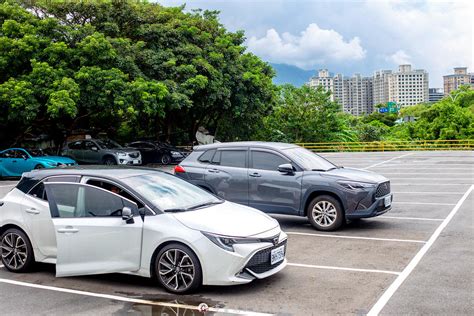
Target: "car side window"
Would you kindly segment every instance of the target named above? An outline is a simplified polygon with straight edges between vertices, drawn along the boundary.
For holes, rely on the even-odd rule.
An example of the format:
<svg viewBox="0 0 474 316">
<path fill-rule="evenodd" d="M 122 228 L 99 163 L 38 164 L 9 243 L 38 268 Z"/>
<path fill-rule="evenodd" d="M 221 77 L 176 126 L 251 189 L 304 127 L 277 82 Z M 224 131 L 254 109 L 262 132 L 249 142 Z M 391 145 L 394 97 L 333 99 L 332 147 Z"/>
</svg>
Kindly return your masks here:
<svg viewBox="0 0 474 316">
<path fill-rule="evenodd" d="M 251 150 L 251 160 L 250 167 L 254 169 L 266 170 L 277 171 L 279 165 L 283 164 L 290 163 L 288 160 L 276 154 L 265 151 L 257 151 Z"/>
<path fill-rule="evenodd" d="M 100 217 L 121 217 L 123 206 L 132 206 L 136 211 L 136 205 L 125 200 L 117 195 L 102 189 L 83 185 L 59 183 L 50 183 L 46 191 L 50 193 L 50 206 L 52 217 L 67 218 Z"/>
<path fill-rule="evenodd" d="M 73 150 L 81 149 L 82 145 L 82 141 L 77 141 L 72 143 L 71 143 L 68 145 L 69 149 L 75 149 Z"/>
<path fill-rule="evenodd" d="M 245 150 L 222 150 L 217 152 L 213 159 L 213 163 L 220 164 L 218 165 L 224 166 L 242 168 L 246 168 L 246 159 L 247 151 Z M 219 153 L 219 160 L 214 161 L 218 155 Z"/>
<path fill-rule="evenodd" d="M 88 150 L 92 150 L 93 147 L 97 147 L 98 149 L 98 147 L 94 142 L 90 141 L 87 141 L 83 142 L 83 145 L 84 149 Z"/>
<path fill-rule="evenodd" d="M 197 160 L 203 163 L 210 163 L 216 151 L 214 148 L 213 150 L 209 150 L 204 152 Z"/>
<path fill-rule="evenodd" d="M 141 202 L 136 199 L 129 193 L 125 190 L 112 183 L 105 181 L 91 179 L 86 182 L 88 184 L 94 186 L 99 187 L 117 194 L 133 202 L 137 205 L 139 209 L 143 208 L 144 206 Z"/>
<path fill-rule="evenodd" d="M 29 191 L 28 195 L 32 196 L 39 199 L 47 201 L 47 198 L 45 189 L 44 184 L 45 183 L 41 182 L 39 183 Z"/>
</svg>

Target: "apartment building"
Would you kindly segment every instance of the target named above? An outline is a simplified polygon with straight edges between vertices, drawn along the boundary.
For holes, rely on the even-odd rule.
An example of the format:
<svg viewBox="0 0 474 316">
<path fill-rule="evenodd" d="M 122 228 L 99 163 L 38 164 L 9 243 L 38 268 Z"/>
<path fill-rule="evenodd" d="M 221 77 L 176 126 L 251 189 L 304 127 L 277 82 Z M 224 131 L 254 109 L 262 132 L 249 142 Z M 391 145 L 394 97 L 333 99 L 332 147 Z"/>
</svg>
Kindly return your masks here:
<svg viewBox="0 0 474 316">
<path fill-rule="evenodd" d="M 443 76 L 444 86 L 444 94 L 447 95 L 451 93 L 451 91 L 458 89 L 462 85 L 469 85 L 474 88 L 474 73 L 467 73 L 467 67 L 455 67 L 454 70 L 454 74 L 447 75 Z"/>
<path fill-rule="evenodd" d="M 420 69 L 412 70 L 410 65 L 399 65 L 399 72 L 395 72 L 389 75 L 388 82 L 388 89 L 389 101 L 394 102 L 401 107 L 414 105 L 425 102 L 428 102 L 429 98 L 428 87 L 428 73 L 424 70 Z"/>
</svg>

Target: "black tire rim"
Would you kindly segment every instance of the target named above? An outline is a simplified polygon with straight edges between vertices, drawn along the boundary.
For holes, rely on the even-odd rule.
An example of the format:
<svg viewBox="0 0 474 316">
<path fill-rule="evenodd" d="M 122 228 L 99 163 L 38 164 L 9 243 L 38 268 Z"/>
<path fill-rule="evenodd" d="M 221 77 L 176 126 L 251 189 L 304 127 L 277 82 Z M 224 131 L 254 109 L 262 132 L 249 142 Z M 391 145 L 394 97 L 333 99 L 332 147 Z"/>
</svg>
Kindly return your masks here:
<svg viewBox="0 0 474 316">
<path fill-rule="evenodd" d="M 9 233 L 4 235 L 0 246 L 1 250 L 2 261 L 6 267 L 12 270 L 18 270 L 24 267 L 27 261 L 28 257 L 28 250 L 26 242 L 23 237 L 18 234 L 14 233 Z"/>
<path fill-rule="evenodd" d="M 165 165 L 170 163 L 171 159 L 168 155 L 164 155 L 161 160 L 162 164 L 166 164 Z"/>
<path fill-rule="evenodd" d="M 160 256 L 157 269 L 158 271 L 158 275 L 163 285 L 170 290 L 174 291 L 183 292 L 189 289 L 192 285 L 195 278 L 195 266 L 190 256 L 184 251 L 180 249 L 173 248 L 168 250 L 167 250 Z"/>
<path fill-rule="evenodd" d="M 105 161 L 105 165 L 115 165 L 115 161 L 111 158 L 107 158 Z"/>
</svg>

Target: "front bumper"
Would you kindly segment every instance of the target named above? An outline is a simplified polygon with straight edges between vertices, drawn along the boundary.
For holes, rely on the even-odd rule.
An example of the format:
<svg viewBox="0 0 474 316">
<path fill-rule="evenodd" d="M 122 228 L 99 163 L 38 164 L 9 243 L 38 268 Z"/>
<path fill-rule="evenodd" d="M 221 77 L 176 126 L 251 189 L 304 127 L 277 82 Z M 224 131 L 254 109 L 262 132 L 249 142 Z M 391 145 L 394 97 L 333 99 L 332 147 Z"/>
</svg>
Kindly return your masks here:
<svg viewBox="0 0 474 316">
<path fill-rule="evenodd" d="M 243 284 L 248 283 L 255 279 L 262 279 L 275 274 L 284 269 L 287 264 L 286 258 L 274 265 L 270 265 L 270 250 L 285 244 L 285 257 L 286 251 L 287 236 L 284 232 L 280 231 L 279 242 L 275 245 L 268 243 L 238 244 L 234 245 L 235 252 L 230 252 L 223 249 L 214 244 L 206 238 L 205 242 L 211 245 L 206 245 L 207 251 L 206 258 L 203 258 L 203 284 L 208 285 L 226 285 Z M 263 261 L 268 254 L 268 262 Z M 211 258 L 218 258 L 216 261 Z"/>
<path fill-rule="evenodd" d="M 393 194 L 391 193 L 379 198 L 375 198 L 375 202 L 369 207 L 365 209 L 361 209 L 346 213 L 346 219 L 353 219 L 366 218 L 378 216 L 383 214 L 391 210 L 391 205 L 393 201 Z M 386 197 L 390 199 L 390 205 L 386 206 L 385 201 Z"/>
</svg>

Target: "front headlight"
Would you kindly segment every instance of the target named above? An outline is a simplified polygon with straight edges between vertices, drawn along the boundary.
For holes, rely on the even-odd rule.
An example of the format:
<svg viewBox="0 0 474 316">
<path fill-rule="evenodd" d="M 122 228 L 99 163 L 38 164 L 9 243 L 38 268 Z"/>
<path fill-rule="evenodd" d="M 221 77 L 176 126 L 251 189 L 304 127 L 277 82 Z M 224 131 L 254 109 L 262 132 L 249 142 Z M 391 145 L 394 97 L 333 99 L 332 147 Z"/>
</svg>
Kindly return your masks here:
<svg viewBox="0 0 474 316">
<path fill-rule="evenodd" d="M 116 152 L 117 156 L 122 157 L 126 157 L 127 155 L 127 153 L 123 152 Z"/>
<path fill-rule="evenodd" d="M 236 237 L 224 236 L 210 233 L 206 232 L 200 232 L 205 236 L 212 242 L 221 248 L 228 251 L 233 252 L 234 252 L 233 244 L 257 243 L 262 242 L 261 239 L 255 238 L 248 238 Z"/>
<path fill-rule="evenodd" d="M 372 188 L 376 186 L 376 184 L 374 183 L 361 182 L 353 181 L 349 181 L 339 180 L 341 181 L 337 181 L 337 183 L 346 189 L 351 190 L 360 190 L 368 188 Z"/>
</svg>

